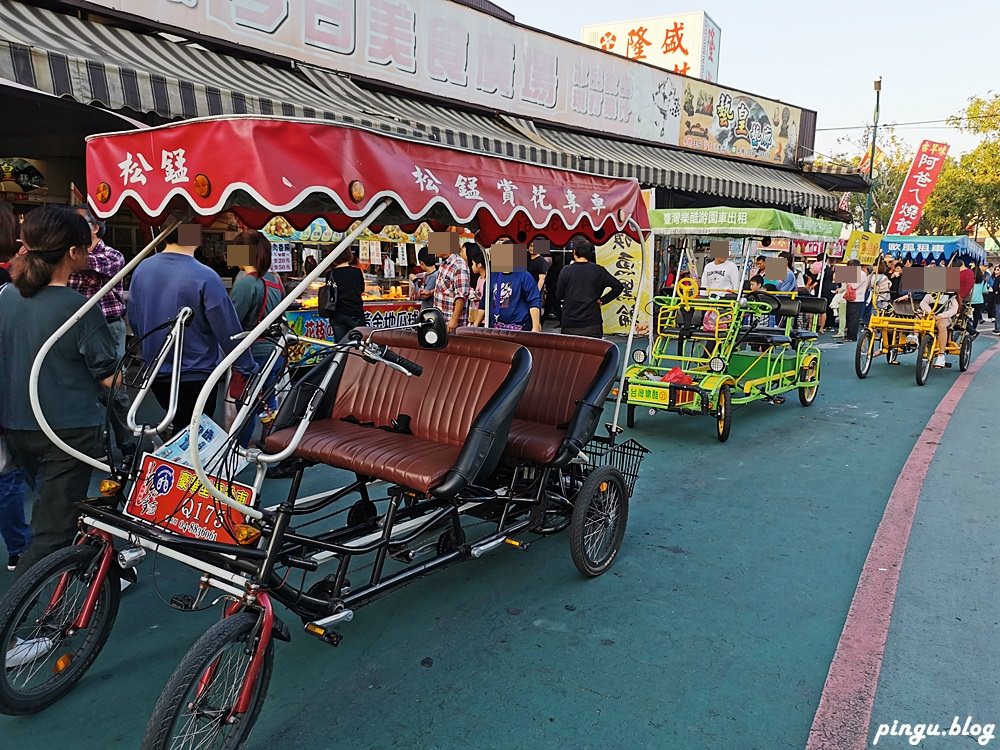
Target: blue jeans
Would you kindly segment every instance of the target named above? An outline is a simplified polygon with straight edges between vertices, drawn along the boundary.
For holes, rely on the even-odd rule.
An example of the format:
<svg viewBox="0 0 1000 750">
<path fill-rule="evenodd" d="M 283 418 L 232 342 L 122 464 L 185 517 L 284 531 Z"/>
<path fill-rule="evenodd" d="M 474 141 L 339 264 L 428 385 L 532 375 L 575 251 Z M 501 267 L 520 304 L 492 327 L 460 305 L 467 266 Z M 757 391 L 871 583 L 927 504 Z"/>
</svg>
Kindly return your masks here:
<svg viewBox="0 0 1000 750">
<path fill-rule="evenodd" d="M 109 415 L 115 442 L 120 450 L 126 453 L 134 452 L 138 443 L 137 436 L 127 427 L 127 415 L 130 405 L 127 389 L 122 384 L 115 389 L 115 397 Z M 116 358 L 120 361 L 125 351 L 126 328 L 124 319 L 119 319 L 108 324 L 114 338 L 116 346 Z M 111 394 L 111 389 L 102 387 L 101 398 L 101 403 L 106 405 Z"/>
<path fill-rule="evenodd" d="M 277 399 L 275 394 L 269 393 L 277 384 L 284 370 L 285 360 L 280 356 L 271 371 L 261 390 L 260 397 L 272 411 L 277 409 Z M 247 419 L 247 423 L 241 432 L 239 440 L 239 445 L 244 448 L 248 447 L 259 419 L 259 413 Z M 265 357 L 254 357 L 259 367 L 263 367 L 267 361 Z"/>
<path fill-rule="evenodd" d="M 996 302 L 994 306 L 994 332 L 1000 332 L 1000 302 Z"/>
<path fill-rule="evenodd" d="M 25 517 L 25 504 L 26 490 L 25 473 L 21 470 L 15 470 L 0 475 L 0 536 L 4 540 L 9 556 L 19 556 L 25 552 L 30 545 L 32 537 L 31 528 Z"/>
</svg>

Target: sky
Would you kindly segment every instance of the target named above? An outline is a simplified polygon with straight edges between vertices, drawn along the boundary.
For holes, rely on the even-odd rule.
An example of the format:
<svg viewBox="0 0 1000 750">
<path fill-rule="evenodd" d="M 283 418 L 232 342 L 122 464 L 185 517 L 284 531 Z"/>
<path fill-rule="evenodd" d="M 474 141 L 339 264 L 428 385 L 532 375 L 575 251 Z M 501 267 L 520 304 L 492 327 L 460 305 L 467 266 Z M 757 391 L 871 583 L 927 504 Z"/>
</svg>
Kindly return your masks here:
<svg viewBox="0 0 1000 750">
<path fill-rule="evenodd" d="M 873 80 L 883 77 L 879 125 L 941 120 L 960 111 L 971 97 L 1000 89 L 994 53 L 1000 31 L 1000 2 L 993 0 L 932 2 L 928 0 L 767 0 L 706 0 L 701 4 L 680 4 L 649 0 L 494 0 L 522 23 L 577 40 L 583 25 L 703 10 L 721 27 L 719 83 L 818 111 L 816 151 L 826 155 L 856 150 L 837 140 L 845 136 L 861 137 L 872 120 L 875 102 Z M 895 131 L 913 147 L 925 138 L 950 143 L 953 155 L 975 147 L 977 138 L 939 124 L 901 126 Z"/>
</svg>

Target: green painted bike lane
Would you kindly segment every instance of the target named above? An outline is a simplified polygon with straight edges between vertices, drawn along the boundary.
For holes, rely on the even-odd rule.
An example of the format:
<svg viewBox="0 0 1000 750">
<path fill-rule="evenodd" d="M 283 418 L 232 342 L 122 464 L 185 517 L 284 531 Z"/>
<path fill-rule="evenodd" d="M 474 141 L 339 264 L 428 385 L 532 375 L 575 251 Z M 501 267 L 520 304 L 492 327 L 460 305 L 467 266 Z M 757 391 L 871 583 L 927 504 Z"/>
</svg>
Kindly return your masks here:
<svg viewBox="0 0 1000 750">
<path fill-rule="evenodd" d="M 898 471 L 957 370 L 934 371 L 926 387 L 914 385 L 912 365 L 890 367 L 878 362 L 866 382 L 855 379 L 851 348 L 825 348 L 822 388 L 813 408 L 800 407 L 794 395 L 782 406 L 758 404 L 736 410 L 730 442 L 718 444 L 711 419 L 639 413 L 632 435 L 651 448 L 636 488 L 623 552 L 610 574 L 583 581 L 572 566 L 565 534 L 536 541 L 527 552 L 508 550 L 442 571 L 358 611 L 337 650 L 306 636 L 288 612 L 279 612 L 293 630 L 292 644 L 278 644 L 274 676 L 250 748 L 462 748 L 560 747 L 597 748 L 803 748 L 857 578 Z M 218 615 L 218 609 L 192 615 L 169 610 L 156 596 L 193 591 L 194 575 L 163 559 L 143 562 L 139 587 L 125 595 L 109 644 L 85 679 L 62 701 L 36 717 L 0 717 L 1 744 L 22 749 L 136 747 L 161 687 L 188 647 Z M 332 470 L 310 469 L 304 491 L 314 492 L 340 484 Z M 275 503 L 287 482 L 275 482 Z"/>
<path fill-rule="evenodd" d="M 958 748 L 1000 745 L 997 728 L 1000 723 L 1000 660 L 996 646 L 1000 615 L 997 607 L 998 539 L 1000 535 L 1000 452 L 997 441 L 996 411 L 1000 397 L 1000 356 L 993 357 L 976 376 L 958 404 L 930 466 L 918 504 L 902 568 L 873 710 L 869 741 L 889 749 L 913 746 L 909 738 L 927 732 L 917 728 L 909 737 L 898 734 L 903 725 L 939 725 L 942 732 L 961 731 L 966 735 L 926 738 L 918 745 L 923 748 Z"/>
</svg>

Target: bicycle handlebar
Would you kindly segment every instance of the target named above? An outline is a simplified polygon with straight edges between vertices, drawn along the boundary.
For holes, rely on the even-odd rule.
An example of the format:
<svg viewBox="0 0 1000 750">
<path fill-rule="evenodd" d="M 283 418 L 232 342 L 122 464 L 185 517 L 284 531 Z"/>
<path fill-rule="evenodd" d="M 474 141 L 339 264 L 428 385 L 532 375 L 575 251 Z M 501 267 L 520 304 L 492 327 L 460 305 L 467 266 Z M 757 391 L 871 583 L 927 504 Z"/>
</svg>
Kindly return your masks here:
<svg viewBox="0 0 1000 750">
<path fill-rule="evenodd" d="M 420 376 L 423 372 L 422 366 L 402 356 L 391 350 L 388 346 L 369 344 L 363 353 L 363 356 L 370 361 L 379 361 L 390 366 L 408 376 Z"/>
</svg>

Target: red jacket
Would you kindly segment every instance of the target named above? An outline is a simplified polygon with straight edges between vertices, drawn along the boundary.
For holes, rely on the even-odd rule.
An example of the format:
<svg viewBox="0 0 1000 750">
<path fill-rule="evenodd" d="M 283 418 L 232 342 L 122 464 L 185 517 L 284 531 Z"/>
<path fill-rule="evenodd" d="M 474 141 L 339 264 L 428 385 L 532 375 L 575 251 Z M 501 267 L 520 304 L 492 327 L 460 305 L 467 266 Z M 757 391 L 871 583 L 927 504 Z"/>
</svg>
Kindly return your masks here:
<svg viewBox="0 0 1000 750">
<path fill-rule="evenodd" d="M 962 301 L 965 301 L 971 293 L 975 284 L 975 274 L 973 270 L 969 268 L 962 268 L 959 277 L 959 296 Z"/>
</svg>

